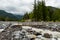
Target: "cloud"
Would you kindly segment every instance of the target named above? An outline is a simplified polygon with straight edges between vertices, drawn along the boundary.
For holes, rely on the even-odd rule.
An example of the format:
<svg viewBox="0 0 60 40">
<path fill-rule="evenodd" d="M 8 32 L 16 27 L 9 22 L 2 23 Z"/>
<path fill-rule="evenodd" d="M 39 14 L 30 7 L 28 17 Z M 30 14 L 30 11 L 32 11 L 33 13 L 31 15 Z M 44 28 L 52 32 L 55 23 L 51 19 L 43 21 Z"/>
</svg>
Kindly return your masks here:
<svg viewBox="0 0 60 40">
<path fill-rule="evenodd" d="M 46 0 L 46 4 L 47 6 L 51 6 L 60 8 L 60 0 Z"/>
<path fill-rule="evenodd" d="M 0 10 L 4 10 L 11 13 L 16 14 L 25 14 L 23 13 L 28 12 L 32 11 L 34 2 L 34 0 L 0 0 Z M 46 5 L 49 6 L 60 7 L 60 1 L 59 0 L 55 1 L 57 0 L 46 0 Z"/>
<path fill-rule="evenodd" d="M 28 11 L 29 13 L 31 11 L 33 7 L 32 8 L 33 1 L 31 0 L 0 0 L 0 9 L 5 10 L 8 12 L 10 12 L 16 14 L 16 13 L 19 14 L 23 14 Z"/>
</svg>

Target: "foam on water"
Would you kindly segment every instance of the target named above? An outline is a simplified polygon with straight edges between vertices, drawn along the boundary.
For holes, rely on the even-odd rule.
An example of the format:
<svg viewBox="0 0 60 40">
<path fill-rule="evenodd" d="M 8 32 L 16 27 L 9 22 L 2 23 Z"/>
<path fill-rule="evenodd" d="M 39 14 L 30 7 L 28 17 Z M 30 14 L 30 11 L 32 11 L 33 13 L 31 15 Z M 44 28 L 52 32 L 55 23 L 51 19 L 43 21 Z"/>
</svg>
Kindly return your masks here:
<svg viewBox="0 0 60 40">
<path fill-rule="evenodd" d="M 0 29 L 0 33 L 1 32 L 5 29 Z"/>
</svg>

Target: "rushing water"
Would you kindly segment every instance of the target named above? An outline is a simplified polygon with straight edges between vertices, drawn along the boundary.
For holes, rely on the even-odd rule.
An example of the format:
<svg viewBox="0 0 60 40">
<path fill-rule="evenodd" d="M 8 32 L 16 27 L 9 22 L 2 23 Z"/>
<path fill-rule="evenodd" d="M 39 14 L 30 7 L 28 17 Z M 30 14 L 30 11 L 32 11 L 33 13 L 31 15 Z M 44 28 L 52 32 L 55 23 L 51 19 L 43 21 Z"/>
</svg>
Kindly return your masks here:
<svg viewBox="0 0 60 40">
<path fill-rule="evenodd" d="M 34 36 L 35 40 L 60 40 L 60 32 L 56 31 L 48 30 L 49 29 L 44 29 L 36 28 L 28 26 L 22 26 L 22 30 L 15 31 L 12 33 L 12 37 L 13 35 L 14 37 L 13 36 L 11 40 L 13 40 L 13 38 L 23 40 L 32 40 L 29 38 L 33 38 Z M 52 25 L 52 23 L 48 23 L 47 25 L 46 23 L 46 26 L 54 28 L 58 27 L 59 28 L 60 28 L 60 24 L 56 23 L 58 24 L 53 23 Z M 1 23 L 3 24 L 0 24 L 0 32 L 4 30 L 8 25 L 9 23 L 5 25 L 6 24 Z M 52 38 L 47 38 L 43 37 L 44 33 L 47 33 L 52 35 Z M 34 35 L 33 31 L 34 33 L 34 31 L 38 33 L 41 33 L 43 35 L 37 35 L 39 36 Z M 32 32 L 31 33 L 27 31 L 31 30 Z"/>
<path fill-rule="evenodd" d="M 35 40 L 60 40 L 60 32 L 48 30 L 44 29 L 46 30 L 35 28 L 34 28 L 27 26 L 22 26 L 22 30 L 21 31 L 17 31 L 13 32 L 12 36 L 13 35 L 15 35 L 15 38 L 20 38 L 22 40 L 21 38 L 24 36 L 27 37 L 22 39 L 24 40 L 29 40 L 29 38 L 31 38 L 35 37 Z M 29 30 L 30 30 L 38 32 L 42 32 L 42 35 L 35 36 L 35 35 L 28 32 L 26 31 Z M 52 38 L 46 38 L 42 36 L 45 32 L 46 33 L 52 34 Z M 23 32 L 24 32 L 24 33 L 23 34 Z M 23 36 L 22 37 L 22 35 L 23 35 Z"/>
</svg>

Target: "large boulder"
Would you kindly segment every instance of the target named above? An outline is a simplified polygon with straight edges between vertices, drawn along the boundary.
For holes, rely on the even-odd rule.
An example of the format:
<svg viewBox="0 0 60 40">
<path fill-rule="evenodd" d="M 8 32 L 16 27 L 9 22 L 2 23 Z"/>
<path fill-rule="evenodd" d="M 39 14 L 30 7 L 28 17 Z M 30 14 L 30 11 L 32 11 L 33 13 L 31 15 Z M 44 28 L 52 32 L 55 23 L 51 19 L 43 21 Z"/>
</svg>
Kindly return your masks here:
<svg viewBox="0 0 60 40">
<path fill-rule="evenodd" d="M 44 33 L 43 37 L 47 38 L 51 38 L 53 36 L 51 35 L 52 34 Z"/>
</svg>

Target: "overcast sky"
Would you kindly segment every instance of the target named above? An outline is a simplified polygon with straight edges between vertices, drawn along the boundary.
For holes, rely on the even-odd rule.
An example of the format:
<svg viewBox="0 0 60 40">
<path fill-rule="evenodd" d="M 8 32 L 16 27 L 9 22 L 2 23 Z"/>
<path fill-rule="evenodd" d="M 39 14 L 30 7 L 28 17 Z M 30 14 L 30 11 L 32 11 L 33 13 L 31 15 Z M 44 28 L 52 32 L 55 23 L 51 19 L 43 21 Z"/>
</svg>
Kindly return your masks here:
<svg viewBox="0 0 60 40">
<path fill-rule="evenodd" d="M 4 10 L 11 13 L 16 14 L 22 14 L 22 16 L 25 12 L 29 12 L 32 11 L 34 2 L 34 0 L 0 0 L 0 10 Z M 46 1 L 46 5 L 49 6 L 60 7 L 60 0 L 44 0 Z"/>
</svg>

